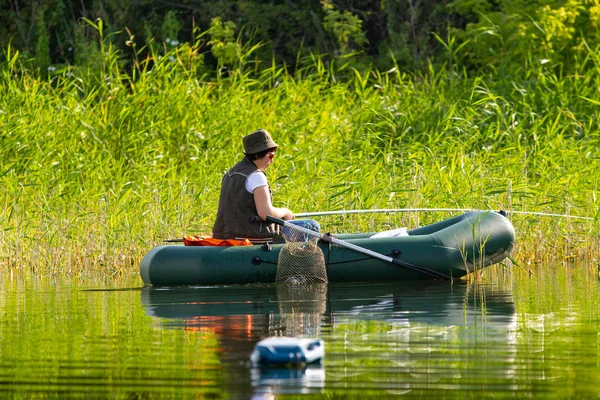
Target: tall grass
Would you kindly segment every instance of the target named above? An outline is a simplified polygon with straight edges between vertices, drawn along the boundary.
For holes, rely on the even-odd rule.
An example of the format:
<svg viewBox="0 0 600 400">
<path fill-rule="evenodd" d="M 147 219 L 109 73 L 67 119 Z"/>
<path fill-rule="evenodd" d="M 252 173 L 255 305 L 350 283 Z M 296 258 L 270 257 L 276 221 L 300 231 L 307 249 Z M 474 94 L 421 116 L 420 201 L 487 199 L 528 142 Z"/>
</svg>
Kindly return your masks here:
<svg viewBox="0 0 600 400">
<path fill-rule="evenodd" d="M 600 96 L 596 89 L 600 66 L 591 55 L 574 76 L 559 77 L 542 65 L 522 76 L 469 76 L 432 68 L 428 73 L 410 75 L 397 71 L 355 71 L 347 64 L 324 63 L 318 56 L 306 60 L 294 73 L 274 65 L 263 70 L 251 65 L 211 80 L 196 73 L 194 50 L 184 46 L 125 71 L 109 48 L 103 67 L 95 71 L 69 68 L 45 80 L 23 67 L 18 54 L 9 54 L 0 74 L 0 266 L 5 269 L 24 269 L 39 274 L 83 274 L 91 270 L 114 274 L 136 271 L 142 254 L 163 239 L 210 232 L 217 206 L 221 175 L 241 157 L 241 137 L 259 127 L 268 128 L 282 148 L 268 171 L 277 203 L 298 212 L 340 209 L 407 207 L 446 207 L 546 211 L 599 218 L 597 191 L 600 176 L 598 168 Z M 598 220 L 584 223 L 565 219 L 520 217 L 514 220 L 518 236 L 516 259 L 523 263 L 557 259 L 598 259 Z M 406 214 L 322 218 L 324 228 L 333 231 L 374 230 L 401 224 L 413 227 L 447 216 L 441 214 Z"/>
</svg>

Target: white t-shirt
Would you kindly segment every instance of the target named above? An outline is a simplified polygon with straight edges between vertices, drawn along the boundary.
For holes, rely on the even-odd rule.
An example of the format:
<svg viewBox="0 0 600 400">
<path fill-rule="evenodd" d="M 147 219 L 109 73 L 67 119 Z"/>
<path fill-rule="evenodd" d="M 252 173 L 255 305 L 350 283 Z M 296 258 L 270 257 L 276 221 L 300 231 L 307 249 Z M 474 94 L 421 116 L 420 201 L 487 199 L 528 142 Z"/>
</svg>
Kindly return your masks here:
<svg viewBox="0 0 600 400">
<path fill-rule="evenodd" d="M 249 193 L 253 193 L 255 189 L 259 187 L 268 185 L 267 176 L 262 172 L 257 171 L 250 174 L 247 178 L 245 184 L 246 189 Z"/>
</svg>

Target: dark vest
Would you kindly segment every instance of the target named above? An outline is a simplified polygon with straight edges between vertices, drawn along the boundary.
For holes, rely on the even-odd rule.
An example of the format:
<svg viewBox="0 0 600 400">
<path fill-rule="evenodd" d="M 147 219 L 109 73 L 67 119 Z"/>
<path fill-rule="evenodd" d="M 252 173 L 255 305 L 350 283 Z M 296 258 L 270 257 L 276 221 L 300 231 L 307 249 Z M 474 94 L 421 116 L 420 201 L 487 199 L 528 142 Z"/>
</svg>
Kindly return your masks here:
<svg viewBox="0 0 600 400">
<path fill-rule="evenodd" d="M 253 194 L 248 192 L 245 188 L 245 183 L 248 176 L 252 173 L 258 171 L 263 173 L 253 163 L 245 157 L 225 174 L 222 180 L 218 211 L 215 223 L 213 227 L 213 237 L 220 239 L 251 238 L 271 238 L 279 234 L 278 226 L 261 220 L 258 216 Z"/>
</svg>

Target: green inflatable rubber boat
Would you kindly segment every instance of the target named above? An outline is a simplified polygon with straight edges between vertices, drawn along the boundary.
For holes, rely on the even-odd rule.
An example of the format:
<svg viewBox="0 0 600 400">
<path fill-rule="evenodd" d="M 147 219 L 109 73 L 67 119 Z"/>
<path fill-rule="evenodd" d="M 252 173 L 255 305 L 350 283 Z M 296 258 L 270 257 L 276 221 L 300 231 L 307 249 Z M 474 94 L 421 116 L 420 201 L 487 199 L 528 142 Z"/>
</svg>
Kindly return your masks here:
<svg viewBox="0 0 600 400">
<path fill-rule="evenodd" d="M 323 241 L 318 242 L 325 259 L 327 277 L 330 282 L 374 281 L 396 281 L 430 279 L 441 276 L 459 278 L 473 271 L 500 262 L 510 255 L 514 245 L 515 236 L 513 226 L 503 214 L 491 211 L 472 211 L 449 219 L 408 231 L 408 236 L 384 237 L 372 238 L 373 233 L 346 234 L 336 235 L 339 240 L 380 254 L 397 262 L 390 262 L 360 253 L 352 249 Z M 150 251 L 141 261 L 140 272 L 143 282 L 148 285 L 196 285 L 270 283 L 275 282 L 279 252 L 284 244 L 250 246 L 212 247 L 173 245 L 158 246 Z"/>
</svg>

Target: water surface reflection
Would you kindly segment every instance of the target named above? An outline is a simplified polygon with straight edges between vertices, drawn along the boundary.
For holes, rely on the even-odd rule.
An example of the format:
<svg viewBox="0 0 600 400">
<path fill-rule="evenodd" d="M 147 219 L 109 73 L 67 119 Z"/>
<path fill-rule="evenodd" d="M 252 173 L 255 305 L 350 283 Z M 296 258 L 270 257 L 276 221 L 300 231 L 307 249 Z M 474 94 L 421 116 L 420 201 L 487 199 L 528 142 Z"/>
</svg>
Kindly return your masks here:
<svg viewBox="0 0 600 400">
<path fill-rule="evenodd" d="M 255 394 L 302 393 L 319 392 L 329 388 L 350 393 L 365 389 L 397 394 L 408 390 L 439 389 L 458 379 L 466 384 L 476 384 L 483 374 L 508 377 L 514 374 L 512 363 L 515 351 L 516 311 L 510 292 L 489 287 L 458 282 L 453 284 L 444 283 L 378 284 L 338 284 L 303 286 L 271 285 L 157 288 L 147 287 L 142 290 L 141 301 L 148 315 L 156 318 L 162 328 L 215 333 L 221 344 L 220 358 L 227 361 L 228 372 L 239 377 L 250 370 L 250 380 Z M 322 337 L 326 342 L 326 359 L 323 367 L 274 370 L 248 367 L 247 358 L 255 343 L 262 338 L 276 335 Z M 507 382 L 502 390 L 513 390 L 515 386 Z M 487 361 L 491 357 L 496 358 L 493 368 Z"/>
<path fill-rule="evenodd" d="M 224 399 L 257 397 L 346 398 L 386 398 L 400 394 L 412 398 L 598 398 L 600 374 L 600 288 L 596 266 L 541 266 L 532 277 L 507 277 L 491 285 L 462 283 L 360 284 L 333 284 L 316 288 L 259 286 L 140 288 L 139 276 L 39 279 L 30 275 L 0 274 L 0 398 L 100 398 L 123 399 L 154 398 L 207 398 Z M 287 369 L 258 369 L 249 364 L 249 355 L 257 340 L 273 335 L 321 336 L 326 345 L 326 357 L 322 366 Z"/>
<path fill-rule="evenodd" d="M 516 309 L 509 291 L 459 282 L 454 284 L 440 283 L 402 284 L 396 283 L 360 284 L 286 285 L 268 285 L 189 287 L 146 287 L 142 289 L 141 299 L 147 315 L 159 318 L 164 327 L 209 327 L 221 331 L 235 331 L 235 338 L 240 339 L 244 336 L 253 339 L 269 334 L 313 334 L 323 326 L 335 325 L 336 321 L 351 319 L 378 320 L 393 323 L 425 323 L 433 325 L 457 325 L 480 324 L 491 327 L 514 328 Z M 307 315 L 314 319 L 310 321 L 281 320 L 296 314 Z"/>
</svg>

